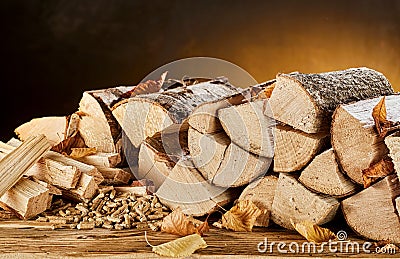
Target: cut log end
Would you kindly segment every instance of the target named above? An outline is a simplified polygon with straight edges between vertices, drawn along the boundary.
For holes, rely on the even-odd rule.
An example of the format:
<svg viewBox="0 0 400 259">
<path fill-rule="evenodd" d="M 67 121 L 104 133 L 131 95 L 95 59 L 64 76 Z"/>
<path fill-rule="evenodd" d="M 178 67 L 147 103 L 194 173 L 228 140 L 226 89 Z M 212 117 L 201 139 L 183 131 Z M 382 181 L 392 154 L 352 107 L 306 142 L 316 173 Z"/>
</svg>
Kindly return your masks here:
<svg viewBox="0 0 400 259">
<path fill-rule="evenodd" d="M 335 155 L 333 149 L 330 149 L 318 155 L 301 173 L 301 176 L 299 177 L 299 181 L 308 188 L 316 192 L 336 197 L 344 197 L 352 194 L 356 192 L 358 188 L 355 184 L 342 173 L 336 161 Z"/>
<path fill-rule="evenodd" d="M 278 181 L 272 206 L 272 210 L 271 217 L 274 222 L 283 227 L 289 229 L 294 229 L 291 223 L 291 219 L 294 222 L 310 221 L 318 225 L 327 223 L 333 219 L 338 209 L 340 204 L 335 198 L 319 195 L 310 191 L 300 183 L 293 177 L 285 173 L 281 173 Z"/>
<path fill-rule="evenodd" d="M 395 243 L 400 243 L 400 224 L 399 217 L 395 210 L 394 197 L 399 196 L 400 194 L 400 187 L 398 179 L 395 175 L 390 175 L 366 189 L 355 195 L 342 201 L 342 208 L 344 216 L 349 226 L 357 233 L 367 238 L 379 241 L 384 240 Z"/>
</svg>

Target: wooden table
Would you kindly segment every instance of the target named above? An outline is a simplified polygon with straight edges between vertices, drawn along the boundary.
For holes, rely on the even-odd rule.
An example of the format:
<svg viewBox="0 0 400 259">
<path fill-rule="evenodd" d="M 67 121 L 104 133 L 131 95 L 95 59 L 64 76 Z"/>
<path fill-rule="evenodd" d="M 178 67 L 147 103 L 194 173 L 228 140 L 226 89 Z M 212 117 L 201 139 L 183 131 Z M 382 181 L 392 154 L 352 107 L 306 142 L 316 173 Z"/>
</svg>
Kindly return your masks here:
<svg viewBox="0 0 400 259">
<path fill-rule="evenodd" d="M 151 247 L 146 243 L 143 231 L 134 230 L 112 231 L 103 229 L 87 230 L 46 230 L 2 228 L 0 240 L 0 258 L 48 258 L 73 257 L 120 258 L 155 258 L 159 257 L 151 252 Z M 195 257 L 214 258 L 224 258 L 228 257 L 239 258 L 259 257 L 263 256 L 298 257 L 308 256 L 325 257 L 396 257 L 400 256 L 400 251 L 395 255 L 381 254 L 351 253 L 330 253 L 327 248 L 323 253 L 310 254 L 306 253 L 292 254 L 294 253 L 283 254 L 278 252 L 276 245 L 271 253 L 259 253 L 257 246 L 267 238 L 268 242 L 286 242 L 287 246 L 291 242 L 302 243 L 306 240 L 295 232 L 275 227 L 271 229 L 263 228 L 257 228 L 251 233 L 235 232 L 224 230 L 212 229 L 204 238 L 208 244 L 207 248 L 196 252 Z M 150 243 L 156 245 L 173 240 L 176 236 L 159 232 L 154 232 L 150 230 L 147 235 Z M 348 238 L 361 244 L 366 241 L 355 237 L 353 233 Z M 374 245 L 371 249 L 375 250 Z"/>
</svg>

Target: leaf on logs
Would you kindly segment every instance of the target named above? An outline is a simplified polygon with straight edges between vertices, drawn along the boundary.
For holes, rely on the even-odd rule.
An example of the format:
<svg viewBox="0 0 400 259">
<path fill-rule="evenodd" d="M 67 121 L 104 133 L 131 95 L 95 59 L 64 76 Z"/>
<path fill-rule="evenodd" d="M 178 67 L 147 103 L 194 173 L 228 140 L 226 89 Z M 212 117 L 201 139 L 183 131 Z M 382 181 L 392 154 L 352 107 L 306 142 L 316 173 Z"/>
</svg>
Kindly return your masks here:
<svg viewBox="0 0 400 259">
<path fill-rule="evenodd" d="M 128 98 L 136 96 L 141 94 L 145 94 L 159 92 L 166 78 L 168 72 L 164 72 L 161 76 L 159 80 L 155 81 L 153 80 L 149 80 L 143 83 L 140 83 L 131 90 L 125 93 L 120 97 L 122 98 Z"/>
<path fill-rule="evenodd" d="M 236 231 L 244 231 L 251 232 L 255 222 L 258 216 L 263 213 L 251 200 L 241 200 L 227 212 L 222 216 L 222 226 L 228 229 Z"/>
<path fill-rule="evenodd" d="M 400 129 L 400 122 L 395 122 L 388 120 L 387 119 L 387 114 L 385 102 L 385 96 L 383 96 L 381 100 L 378 103 L 373 109 L 372 114 L 373 120 L 374 118 L 375 125 L 377 132 L 381 138 L 383 138 L 390 132 Z"/>
<path fill-rule="evenodd" d="M 62 154 L 65 155 L 69 155 L 72 153 L 72 149 L 75 148 L 87 148 L 87 147 L 84 141 L 79 132 L 74 133 L 72 136 L 65 139 L 57 145 L 53 146 L 51 150 Z"/>
<path fill-rule="evenodd" d="M 365 188 L 369 187 L 372 183 L 377 181 L 378 179 L 386 176 L 389 175 L 394 172 L 394 165 L 392 161 L 389 157 L 385 157 L 376 163 L 371 165 L 369 168 L 362 170 L 364 187 Z"/>
</svg>

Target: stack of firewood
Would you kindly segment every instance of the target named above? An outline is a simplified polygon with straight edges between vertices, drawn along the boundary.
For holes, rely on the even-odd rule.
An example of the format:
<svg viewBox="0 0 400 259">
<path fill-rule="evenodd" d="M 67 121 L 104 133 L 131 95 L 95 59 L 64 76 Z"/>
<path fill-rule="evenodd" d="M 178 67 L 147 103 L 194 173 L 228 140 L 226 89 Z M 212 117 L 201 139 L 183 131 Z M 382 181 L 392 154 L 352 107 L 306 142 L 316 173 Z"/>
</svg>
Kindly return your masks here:
<svg viewBox="0 0 400 259">
<path fill-rule="evenodd" d="M 163 205 L 171 209 L 181 208 L 185 214 L 195 216 L 205 215 L 234 200 L 251 200 L 264 212 L 257 218 L 255 226 L 270 226 L 270 220 L 283 227 L 293 230 L 293 222 L 310 221 L 315 224 L 325 224 L 334 218 L 340 206 L 349 226 L 364 237 L 400 243 L 400 222 L 399 217 L 400 197 L 400 185 L 395 171 L 400 172 L 400 136 L 396 133 L 386 136 L 380 133 L 373 111 L 386 95 L 385 114 L 394 132 L 400 119 L 400 99 L 384 75 L 369 68 L 356 68 L 340 71 L 317 74 L 290 73 L 277 75 L 276 79 L 249 88 L 239 88 L 231 85 L 226 78 L 205 79 L 165 80 L 165 74 L 157 81 L 150 81 L 137 85 L 85 92 L 79 106 L 79 111 L 67 117 L 49 117 L 32 120 L 15 130 L 22 143 L 15 139 L 0 145 L 0 175 L 1 204 L 24 218 L 34 217 L 50 207 L 53 194 L 84 203 L 92 199 L 104 185 L 123 186 L 134 193 L 135 178 L 151 180 L 154 193 Z M 367 174 L 372 171 L 386 171 L 381 174 Z M 5 176 L 6 172 L 14 177 Z"/>
</svg>

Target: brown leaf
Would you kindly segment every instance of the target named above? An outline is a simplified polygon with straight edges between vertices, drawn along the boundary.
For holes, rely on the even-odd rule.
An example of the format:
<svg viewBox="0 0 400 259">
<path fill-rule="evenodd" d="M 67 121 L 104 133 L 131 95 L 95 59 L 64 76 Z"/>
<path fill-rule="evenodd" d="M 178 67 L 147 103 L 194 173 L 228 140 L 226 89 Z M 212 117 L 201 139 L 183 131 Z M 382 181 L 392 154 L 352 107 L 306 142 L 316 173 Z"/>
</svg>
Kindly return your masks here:
<svg viewBox="0 0 400 259">
<path fill-rule="evenodd" d="M 166 243 L 156 246 L 152 246 L 152 251 L 157 254 L 161 256 L 176 257 L 187 257 L 193 254 L 196 250 L 207 247 L 207 244 L 201 236 L 197 234 L 191 234 L 193 235 L 186 236 Z"/>
<path fill-rule="evenodd" d="M 210 228 L 209 227 L 208 221 L 210 214 L 209 214 L 203 223 L 202 223 L 196 227 L 197 233 L 201 235 L 202 236 L 205 234 L 203 233 L 209 232 Z"/>
<path fill-rule="evenodd" d="M 336 238 L 335 234 L 327 228 L 323 228 L 309 221 L 305 221 L 298 223 L 294 223 L 291 219 L 291 223 L 296 230 L 297 231 L 310 242 L 313 242 L 319 244 L 323 242 L 327 242 Z"/>
<path fill-rule="evenodd" d="M 161 230 L 164 232 L 178 235 L 182 236 L 186 236 L 192 234 L 197 233 L 198 231 L 194 225 L 189 219 L 182 211 L 180 207 L 174 210 L 174 211 L 164 218 L 162 223 Z"/>
<path fill-rule="evenodd" d="M 167 73 L 168 72 L 164 72 L 161 76 L 159 80 L 155 81 L 153 80 L 149 80 L 143 83 L 140 83 L 131 90 L 125 93 L 120 97 L 123 98 L 128 98 L 143 94 L 155 93 L 160 91 L 165 80 Z"/>
<path fill-rule="evenodd" d="M 384 96 L 373 109 L 372 114 L 378 134 L 381 134 L 382 130 L 382 128 L 381 124 L 385 123 L 388 120 L 386 119 L 387 115 L 385 101 L 385 96 Z"/>
<path fill-rule="evenodd" d="M 62 154 L 67 155 L 71 154 L 72 150 L 72 148 L 83 148 L 87 147 L 84 141 L 79 132 L 76 132 L 74 135 L 64 140 L 58 144 L 54 146 L 53 146 L 51 150 Z"/>
<path fill-rule="evenodd" d="M 229 229 L 236 231 L 244 231 L 251 232 L 254 225 L 256 218 L 263 212 L 250 200 L 246 200 L 242 201 L 238 201 L 236 205 L 223 215 L 222 220 L 222 226 Z"/>
<path fill-rule="evenodd" d="M 91 155 L 96 154 L 97 151 L 96 148 L 71 148 L 71 152 L 69 156 L 74 159 L 77 159 L 85 157 Z"/>
<path fill-rule="evenodd" d="M 394 165 L 392 161 L 389 157 L 385 157 L 376 163 L 371 165 L 369 168 L 362 170 L 363 180 L 364 184 L 364 188 L 366 188 L 370 186 L 373 182 L 377 181 L 377 178 L 381 178 L 386 176 L 394 172 Z"/>
</svg>

